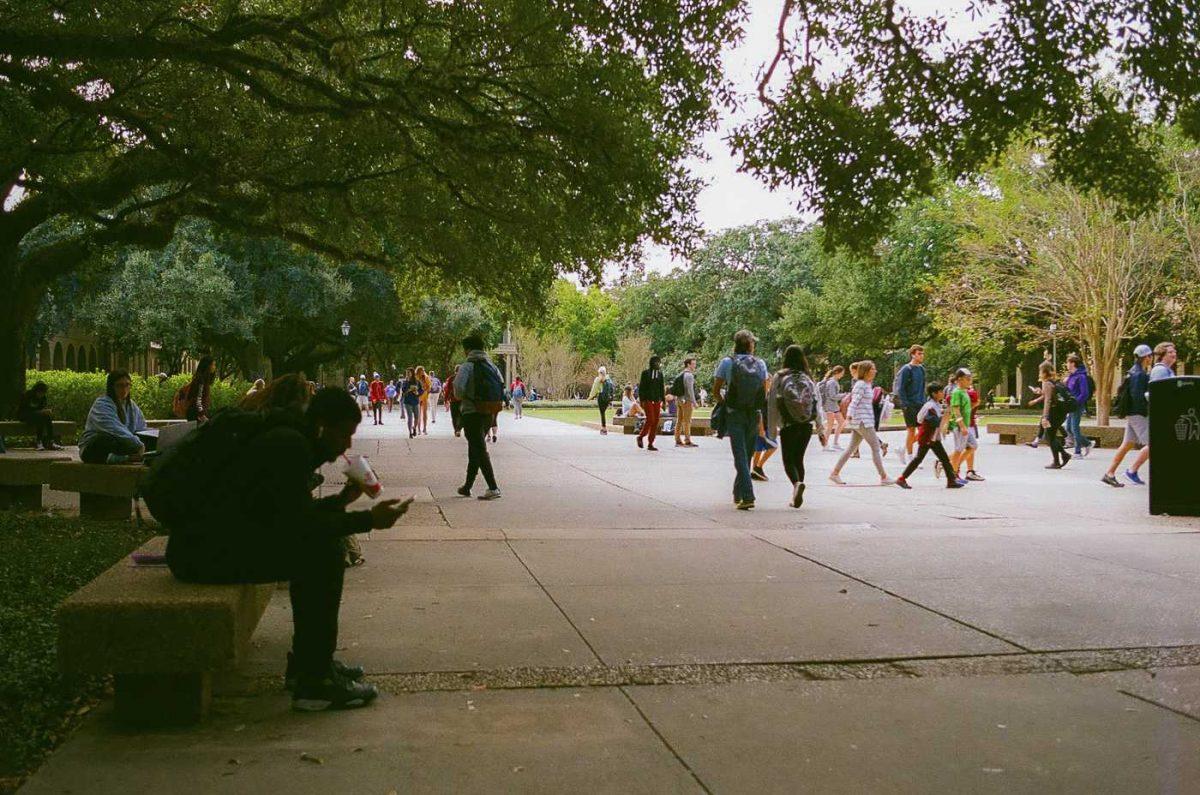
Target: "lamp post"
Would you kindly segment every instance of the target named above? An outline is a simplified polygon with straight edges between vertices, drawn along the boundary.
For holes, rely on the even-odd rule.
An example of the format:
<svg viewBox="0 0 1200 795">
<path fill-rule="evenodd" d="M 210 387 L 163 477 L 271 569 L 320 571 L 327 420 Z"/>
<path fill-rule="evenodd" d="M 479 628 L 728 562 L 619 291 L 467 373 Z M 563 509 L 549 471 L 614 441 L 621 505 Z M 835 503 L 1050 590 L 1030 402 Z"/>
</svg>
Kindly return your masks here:
<svg viewBox="0 0 1200 795">
<path fill-rule="evenodd" d="M 1057 372 L 1057 344 L 1056 335 L 1058 328 L 1057 323 L 1050 323 L 1049 330 L 1052 336 L 1052 362 L 1055 372 Z"/>
</svg>

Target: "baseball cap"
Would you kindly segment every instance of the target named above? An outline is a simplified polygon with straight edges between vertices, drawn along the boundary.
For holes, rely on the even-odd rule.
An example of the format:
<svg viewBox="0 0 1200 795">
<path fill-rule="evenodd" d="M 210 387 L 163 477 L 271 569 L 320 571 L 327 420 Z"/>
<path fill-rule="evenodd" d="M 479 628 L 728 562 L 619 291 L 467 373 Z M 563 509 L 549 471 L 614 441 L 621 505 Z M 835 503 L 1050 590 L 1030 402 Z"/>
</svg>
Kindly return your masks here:
<svg viewBox="0 0 1200 795">
<path fill-rule="evenodd" d="M 380 377 L 380 375 L 378 372 L 374 372 L 373 374 L 373 378 L 377 378 L 376 379 Z"/>
<path fill-rule="evenodd" d="M 1153 351 L 1151 347 L 1145 344 L 1139 344 L 1134 350 L 1135 357 L 1140 358 L 1153 355 Z"/>
<path fill-rule="evenodd" d="M 955 378 L 968 377 L 973 377 L 973 376 L 970 370 L 966 368 L 959 368 L 955 374 Z"/>
</svg>

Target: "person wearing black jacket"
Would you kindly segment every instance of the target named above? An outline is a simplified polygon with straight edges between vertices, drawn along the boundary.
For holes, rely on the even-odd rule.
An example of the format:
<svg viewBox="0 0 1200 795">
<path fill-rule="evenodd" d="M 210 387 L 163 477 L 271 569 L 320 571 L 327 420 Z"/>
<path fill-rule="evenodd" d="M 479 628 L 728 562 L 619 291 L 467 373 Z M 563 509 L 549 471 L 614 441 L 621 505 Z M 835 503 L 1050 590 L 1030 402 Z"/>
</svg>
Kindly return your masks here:
<svg viewBox="0 0 1200 795">
<path fill-rule="evenodd" d="M 53 413 L 48 407 L 48 385 L 40 380 L 29 390 L 21 395 L 16 416 L 18 420 L 32 427 L 34 431 L 37 450 L 55 451 L 63 449 L 54 441 L 53 428 Z"/>
<path fill-rule="evenodd" d="M 362 416 L 354 399 L 338 388 L 318 391 L 302 415 L 283 411 L 268 416 L 264 429 L 249 438 L 229 465 L 204 485 L 210 497 L 203 515 L 171 526 L 166 559 L 173 574 L 184 582 L 213 584 L 289 582 L 294 629 L 293 653 L 289 655 L 286 683 L 293 691 L 293 708 L 305 712 L 366 706 L 378 695 L 375 687 L 361 682 L 363 670 L 334 661 L 344 574 L 343 537 L 391 527 L 407 510 L 411 500 L 381 500 L 368 511 L 347 512 L 345 508 L 363 493 L 352 481 L 336 495 L 314 500 L 315 469 L 340 457 L 348 448 Z"/>
<path fill-rule="evenodd" d="M 639 399 L 645 414 L 645 420 L 642 428 L 637 437 L 637 446 L 642 449 L 644 440 L 649 441 L 645 448 L 651 451 L 658 451 L 654 444 L 658 430 L 659 419 L 665 396 L 665 383 L 659 356 L 652 356 L 649 362 L 649 367 L 641 373 L 639 384 Z"/>
</svg>

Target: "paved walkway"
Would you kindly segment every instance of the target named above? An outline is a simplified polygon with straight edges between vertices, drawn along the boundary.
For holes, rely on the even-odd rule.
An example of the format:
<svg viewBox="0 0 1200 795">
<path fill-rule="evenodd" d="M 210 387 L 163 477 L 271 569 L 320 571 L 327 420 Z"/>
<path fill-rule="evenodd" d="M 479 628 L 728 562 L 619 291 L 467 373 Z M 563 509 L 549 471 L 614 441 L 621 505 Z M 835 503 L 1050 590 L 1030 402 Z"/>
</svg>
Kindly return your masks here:
<svg viewBox="0 0 1200 795">
<path fill-rule="evenodd" d="M 409 441 L 392 414 L 385 428 L 362 427 L 355 448 L 372 455 L 390 495 L 417 494 L 415 508 L 401 525 L 363 540 L 367 566 L 349 572 L 342 614 L 343 658 L 364 663 L 385 695 L 366 711 L 314 716 L 292 714 L 278 686 L 291 629 L 286 592 L 279 591 L 260 627 L 245 680 L 231 683 L 210 724 L 191 730 L 129 734 L 101 710 L 36 774 L 26 792 L 247 792 L 378 793 L 428 791 L 796 792 L 1045 792 L 1200 791 L 1200 520 L 1148 516 L 1143 488 L 1110 489 L 1097 482 L 1109 456 L 1104 450 L 1059 472 L 1043 470 L 1050 453 L 986 443 L 978 463 L 989 482 L 948 493 L 927 468 L 914 477 L 914 491 L 877 487 L 869 459 L 850 462 L 840 489 L 825 480 L 835 457 L 816 449 L 809 454 L 810 486 L 803 510 L 785 508 L 790 491 L 776 460 L 752 514 L 733 510 L 728 445 L 708 437 L 694 450 L 638 451 L 631 439 L 533 418 L 503 420 L 493 455 L 505 498 L 492 504 L 458 497 L 466 449 L 441 420 L 429 436 Z"/>
</svg>

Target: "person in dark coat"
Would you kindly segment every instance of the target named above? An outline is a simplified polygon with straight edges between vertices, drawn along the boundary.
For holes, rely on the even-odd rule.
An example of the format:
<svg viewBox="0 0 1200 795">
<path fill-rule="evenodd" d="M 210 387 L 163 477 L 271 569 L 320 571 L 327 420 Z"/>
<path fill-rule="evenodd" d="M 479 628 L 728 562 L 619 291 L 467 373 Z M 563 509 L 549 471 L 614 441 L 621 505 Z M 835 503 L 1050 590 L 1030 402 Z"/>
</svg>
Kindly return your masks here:
<svg viewBox="0 0 1200 795">
<path fill-rule="evenodd" d="M 639 399 L 645 415 L 645 422 L 637 437 L 638 448 L 643 447 L 644 441 L 649 442 L 644 446 L 651 451 L 658 451 L 654 444 L 658 430 L 659 420 L 665 396 L 665 382 L 660 357 L 652 356 L 647 369 L 642 372 L 639 381 Z"/>
</svg>

